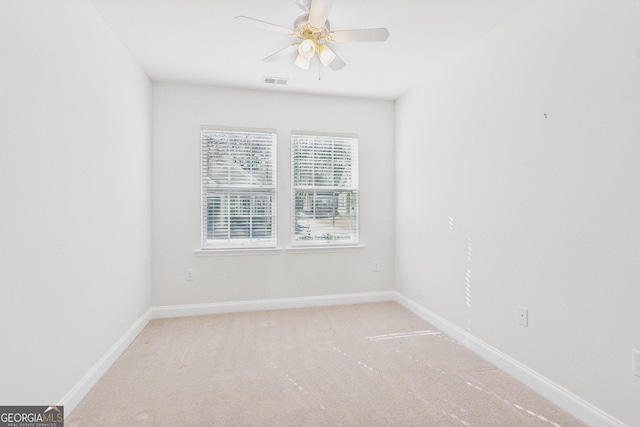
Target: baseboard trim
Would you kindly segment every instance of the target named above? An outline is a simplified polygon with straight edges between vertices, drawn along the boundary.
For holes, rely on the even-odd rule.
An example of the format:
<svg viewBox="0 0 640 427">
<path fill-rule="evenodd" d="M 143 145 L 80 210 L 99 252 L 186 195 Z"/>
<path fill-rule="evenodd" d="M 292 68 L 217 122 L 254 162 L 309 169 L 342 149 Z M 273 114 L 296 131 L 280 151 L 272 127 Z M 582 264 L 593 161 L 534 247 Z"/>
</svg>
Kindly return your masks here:
<svg viewBox="0 0 640 427">
<path fill-rule="evenodd" d="M 466 331 L 396 291 L 374 292 L 260 300 L 219 303 L 150 307 L 87 373 L 59 402 L 65 407 L 65 415 L 69 415 L 97 382 L 140 333 L 152 319 L 252 311 L 270 310 L 395 301 L 476 353 L 588 425 L 620 427 L 628 427 L 627 425 L 541 375 Z"/>
<path fill-rule="evenodd" d="M 153 318 L 163 318 L 238 312 L 284 309 L 365 303 L 389 301 L 395 301 L 395 291 L 389 291 L 374 292 L 305 297 L 230 302 L 226 303 L 199 304 L 152 307 L 147 310 L 63 398 L 58 402 L 65 407 L 65 418 L 69 415 L 106 372 Z"/>
<path fill-rule="evenodd" d="M 627 425 L 589 403 L 583 399 L 536 372 L 454 324 L 429 310 L 398 292 L 394 291 L 395 301 L 465 346 L 502 370 L 515 378 L 561 408 L 588 425 L 598 426 L 627 427 Z"/>
<path fill-rule="evenodd" d="M 163 306 L 153 307 L 153 318 L 165 318 L 191 316 L 228 313 L 254 311 L 302 308 L 311 307 L 366 303 L 389 301 L 395 301 L 395 291 L 381 291 L 377 292 L 358 293 L 318 296 L 242 301 L 218 303 Z"/>
<path fill-rule="evenodd" d="M 152 318 L 152 310 L 150 307 L 105 354 L 83 377 L 60 401 L 64 408 L 65 418 L 69 415 L 86 395 L 120 356 L 126 349 L 142 331 Z"/>
</svg>

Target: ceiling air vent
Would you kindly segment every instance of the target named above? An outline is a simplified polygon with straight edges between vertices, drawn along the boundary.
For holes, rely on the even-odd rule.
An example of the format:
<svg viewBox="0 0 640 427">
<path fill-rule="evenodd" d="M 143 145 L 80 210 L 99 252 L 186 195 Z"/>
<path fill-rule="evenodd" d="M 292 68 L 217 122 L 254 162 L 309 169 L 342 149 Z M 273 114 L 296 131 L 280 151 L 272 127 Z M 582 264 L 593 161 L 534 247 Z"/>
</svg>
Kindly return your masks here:
<svg viewBox="0 0 640 427">
<path fill-rule="evenodd" d="M 276 77 L 269 77 L 265 76 L 264 79 L 264 83 L 270 84 L 285 85 L 287 84 L 288 80 L 288 78 Z"/>
</svg>

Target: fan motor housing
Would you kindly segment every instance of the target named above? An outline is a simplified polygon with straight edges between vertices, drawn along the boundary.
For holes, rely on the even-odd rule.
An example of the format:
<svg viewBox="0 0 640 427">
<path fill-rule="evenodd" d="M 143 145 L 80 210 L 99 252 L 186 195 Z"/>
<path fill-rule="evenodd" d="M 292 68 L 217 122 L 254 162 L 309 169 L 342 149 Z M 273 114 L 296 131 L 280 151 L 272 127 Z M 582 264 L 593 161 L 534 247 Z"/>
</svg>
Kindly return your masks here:
<svg viewBox="0 0 640 427">
<path fill-rule="evenodd" d="M 303 14 L 297 18 L 294 22 L 293 28 L 295 33 L 300 37 L 304 37 L 303 34 L 309 29 L 311 33 L 316 34 L 321 37 L 325 35 L 330 32 L 330 24 L 329 20 L 326 20 L 323 26 L 319 28 L 311 27 L 309 24 L 309 14 Z"/>
</svg>

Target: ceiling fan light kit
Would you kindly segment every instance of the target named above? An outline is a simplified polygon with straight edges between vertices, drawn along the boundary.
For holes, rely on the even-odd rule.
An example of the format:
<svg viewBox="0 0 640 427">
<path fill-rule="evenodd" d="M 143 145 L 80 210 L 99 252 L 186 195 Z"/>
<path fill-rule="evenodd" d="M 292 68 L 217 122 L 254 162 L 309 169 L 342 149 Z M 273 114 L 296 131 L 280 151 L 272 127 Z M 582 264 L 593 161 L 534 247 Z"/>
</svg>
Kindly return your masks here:
<svg viewBox="0 0 640 427">
<path fill-rule="evenodd" d="M 295 65 L 300 68 L 306 70 L 308 70 L 311 62 L 311 58 L 310 57 L 306 57 L 302 55 L 298 54 L 295 60 L 294 61 L 294 65 Z"/>
<path fill-rule="evenodd" d="M 307 58 L 312 58 L 316 50 L 316 44 L 313 40 L 309 39 L 305 39 L 304 41 L 299 44 L 298 50 L 299 54 Z"/>
<path fill-rule="evenodd" d="M 311 27 L 308 21 L 308 15 L 303 15 L 296 20 L 297 27 L 293 31 L 297 37 L 303 39 L 298 48 L 298 56 L 293 64 L 301 68 L 307 70 L 309 67 L 311 59 L 317 53 L 322 65 L 326 67 L 335 59 L 335 54 L 332 56 L 326 52 L 331 50 L 324 44 L 320 42 L 329 34 L 328 27 L 328 21 L 326 21 L 324 26 L 320 28 Z"/>
<path fill-rule="evenodd" d="M 332 31 L 327 17 L 332 6 L 333 0 L 297 0 L 295 4 L 304 9 L 310 2 L 309 13 L 301 16 L 296 19 L 292 30 L 280 26 L 244 16 L 236 16 L 237 19 L 267 30 L 283 33 L 301 40 L 265 58 L 265 62 L 273 62 L 287 56 L 297 50 L 297 55 L 294 61 L 294 65 L 308 71 L 312 57 L 317 56 L 322 66 L 337 70 L 343 68 L 346 64 L 326 43 L 357 42 L 382 42 L 388 38 L 390 32 L 385 28 L 377 28 L 356 30 Z"/>
<path fill-rule="evenodd" d="M 328 66 L 334 61 L 337 55 L 330 48 L 324 44 L 320 44 L 318 48 L 318 57 L 323 66 L 327 67 Z"/>
</svg>

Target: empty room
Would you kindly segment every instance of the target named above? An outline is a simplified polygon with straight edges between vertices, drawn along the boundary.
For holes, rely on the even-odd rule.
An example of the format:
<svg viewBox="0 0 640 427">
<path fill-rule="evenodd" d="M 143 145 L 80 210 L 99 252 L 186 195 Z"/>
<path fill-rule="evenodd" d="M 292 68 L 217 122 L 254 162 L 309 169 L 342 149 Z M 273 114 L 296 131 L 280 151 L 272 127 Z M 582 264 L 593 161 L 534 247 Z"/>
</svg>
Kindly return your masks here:
<svg viewBox="0 0 640 427">
<path fill-rule="evenodd" d="M 640 3 L 636 0 L 175 0 L 0 0 L 0 426 L 408 426 L 640 426 Z"/>
</svg>

